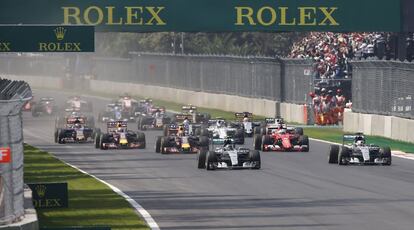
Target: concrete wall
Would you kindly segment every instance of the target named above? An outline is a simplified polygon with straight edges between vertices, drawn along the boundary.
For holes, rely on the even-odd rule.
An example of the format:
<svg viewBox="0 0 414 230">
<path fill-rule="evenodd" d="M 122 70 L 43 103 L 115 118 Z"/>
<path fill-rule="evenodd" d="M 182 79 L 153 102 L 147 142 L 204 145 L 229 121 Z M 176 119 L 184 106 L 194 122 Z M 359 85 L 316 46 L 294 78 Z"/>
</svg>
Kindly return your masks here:
<svg viewBox="0 0 414 230">
<path fill-rule="evenodd" d="M 344 114 L 344 131 L 349 132 L 363 132 L 364 134 L 371 135 L 387 137 L 392 139 L 410 142 L 414 142 L 414 120 L 408 119 L 392 116 L 387 116 L 371 114 L 365 114 L 352 112 L 351 110 L 346 110 Z"/>
<path fill-rule="evenodd" d="M 282 116 L 285 120 L 290 122 L 305 123 L 303 112 L 303 105 L 298 105 L 278 102 L 265 99 L 243 97 L 231 95 L 200 92 L 155 86 L 145 85 L 139 84 L 119 83 L 107 81 L 101 81 L 91 80 L 90 85 L 91 90 L 96 92 L 116 94 L 127 93 L 132 95 L 150 97 L 156 99 L 185 104 L 192 104 L 197 106 L 236 112 L 248 111 L 258 115 L 273 117 L 277 115 Z"/>
</svg>

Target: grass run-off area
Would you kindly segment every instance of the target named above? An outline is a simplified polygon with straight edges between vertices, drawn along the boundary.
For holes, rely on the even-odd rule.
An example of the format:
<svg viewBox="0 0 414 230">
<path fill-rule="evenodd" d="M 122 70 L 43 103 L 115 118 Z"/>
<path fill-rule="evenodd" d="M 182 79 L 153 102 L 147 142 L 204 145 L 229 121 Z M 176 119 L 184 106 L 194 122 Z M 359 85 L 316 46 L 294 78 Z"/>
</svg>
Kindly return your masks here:
<svg viewBox="0 0 414 230">
<path fill-rule="evenodd" d="M 40 228 L 50 228 L 76 226 L 108 226 L 112 229 L 149 229 L 142 219 L 138 215 L 132 207 L 124 198 L 112 191 L 109 187 L 95 179 L 65 164 L 48 153 L 28 145 L 24 145 L 24 152 L 25 157 L 24 164 L 24 179 L 25 183 L 49 182 L 68 182 L 69 208 L 37 209 Z"/>
</svg>

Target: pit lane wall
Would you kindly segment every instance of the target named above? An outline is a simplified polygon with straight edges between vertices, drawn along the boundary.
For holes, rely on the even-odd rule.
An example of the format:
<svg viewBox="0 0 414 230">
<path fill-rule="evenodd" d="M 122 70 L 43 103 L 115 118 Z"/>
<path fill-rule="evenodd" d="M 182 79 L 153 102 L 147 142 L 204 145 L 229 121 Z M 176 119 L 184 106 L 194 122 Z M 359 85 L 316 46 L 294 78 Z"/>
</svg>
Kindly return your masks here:
<svg viewBox="0 0 414 230">
<path fill-rule="evenodd" d="M 367 135 L 371 135 L 387 137 L 395 140 L 399 140 L 407 142 L 414 142 L 414 137 L 413 133 L 414 127 L 414 120 L 394 116 L 390 116 L 371 114 L 366 114 L 353 112 L 348 109 L 344 113 L 344 124 L 343 128 L 345 132 L 362 132 Z"/>
</svg>

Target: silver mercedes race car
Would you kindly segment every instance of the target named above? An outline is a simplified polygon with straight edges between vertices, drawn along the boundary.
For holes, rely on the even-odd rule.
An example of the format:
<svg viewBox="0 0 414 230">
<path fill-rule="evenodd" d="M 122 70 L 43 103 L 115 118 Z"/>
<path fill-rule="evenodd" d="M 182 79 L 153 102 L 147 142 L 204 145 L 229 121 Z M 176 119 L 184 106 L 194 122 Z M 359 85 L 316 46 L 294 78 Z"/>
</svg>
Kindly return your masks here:
<svg viewBox="0 0 414 230">
<path fill-rule="evenodd" d="M 256 169 L 260 169 L 261 163 L 260 152 L 256 150 L 252 150 L 245 148 L 241 147 L 237 147 L 228 139 L 224 141 L 212 139 L 213 147 L 211 151 L 209 151 L 206 149 L 201 149 L 198 154 L 198 168 L 201 169 L 213 170 L 223 168 L 230 169 L 241 168 Z M 219 142 L 224 144 L 219 147 L 215 147 L 213 146 Z"/>
<path fill-rule="evenodd" d="M 328 162 L 331 164 L 337 164 L 341 165 L 356 164 L 364 165 L 371 164 L 391 165 L 392 159 L 391 151 L 390 147 L 380 147 L 376 145 L 372 144 L 365 144 L 365 136 L 361 133 L 357 133 L 355 134 L 347 134 L 343 136 L 343 141 L 342 146 L 336 145 L 331 145 L 328 155 Z"/>
</svg>

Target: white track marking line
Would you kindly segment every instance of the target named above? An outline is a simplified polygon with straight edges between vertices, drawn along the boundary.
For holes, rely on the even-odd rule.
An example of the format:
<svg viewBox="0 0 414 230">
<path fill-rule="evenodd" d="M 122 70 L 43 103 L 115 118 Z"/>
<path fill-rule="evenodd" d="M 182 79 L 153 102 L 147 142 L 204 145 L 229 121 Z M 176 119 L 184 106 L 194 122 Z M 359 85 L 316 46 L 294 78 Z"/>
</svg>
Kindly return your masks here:
<svg viewBox="0 0 414 230">
<path fill-rule="evenodd" d="M 111 188 L 114 192 L 123 197 L 136 211 L 145 221 L 152 230 L 160 230 L 160 228 L 156 222 L 152 217 L 149 212 L 142 207 L 139 203 L 123 192 L 118 188 L 107 182 L 91 174 L 90 174 L 83 170 L 60 159 L 56 156 L 53 155 L 51 156 L 61 161 L 65 164 L 97 180 Z M 32 132 L 27 130 L 28 129 L 24 129 L 24 132 L 28 135 L 33 137 L 36 139 L 38 136 Z M 64 146 L 67 148 L 74 148 L 74 146 Z"/>
<path fill-rule="evenodd" d="M 405 159 L 414 160 L 414 154 L 410 154 L 400 151 L 392 151 L 392 156 Z M 323 143 L 329 144 L 340 145 L 340 143 L 338 143 L 322 140 L 312 138 L 308 138 L 311 140 Z"/>
</svg>

